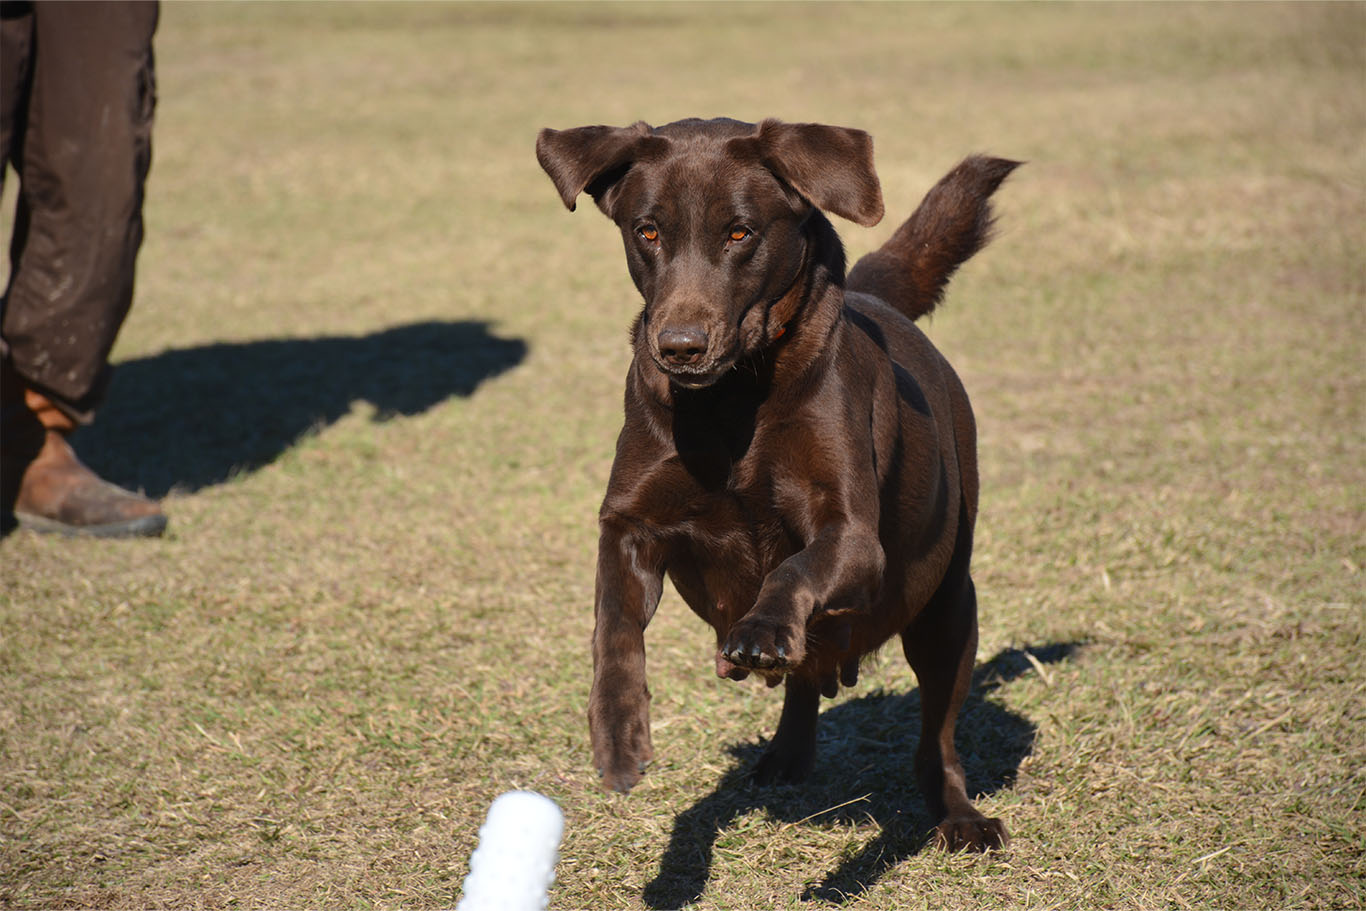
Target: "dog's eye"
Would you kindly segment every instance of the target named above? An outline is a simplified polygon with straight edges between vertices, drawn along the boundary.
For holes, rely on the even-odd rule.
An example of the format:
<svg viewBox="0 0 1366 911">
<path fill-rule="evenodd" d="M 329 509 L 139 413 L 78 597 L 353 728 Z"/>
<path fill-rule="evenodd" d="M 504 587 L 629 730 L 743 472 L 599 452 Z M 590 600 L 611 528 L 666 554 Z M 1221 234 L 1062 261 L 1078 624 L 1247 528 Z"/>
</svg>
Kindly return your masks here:
<svg viewBox="0 0 1366 911">
<path fill-rule="evenodd" d="M 659 230 L 653 225 L 645 225 L 637 228 L 637 234 L 646 241 L 653 243 L 657 241 L 659 237 Z"/>
<path fill-rule="evenodd" d="M 752 232 L 747 228 L 743 226 L 737 226 L 732 228 L 729 234 L 730 241 L 738 243 L 752 236 Z"/>
</svg>

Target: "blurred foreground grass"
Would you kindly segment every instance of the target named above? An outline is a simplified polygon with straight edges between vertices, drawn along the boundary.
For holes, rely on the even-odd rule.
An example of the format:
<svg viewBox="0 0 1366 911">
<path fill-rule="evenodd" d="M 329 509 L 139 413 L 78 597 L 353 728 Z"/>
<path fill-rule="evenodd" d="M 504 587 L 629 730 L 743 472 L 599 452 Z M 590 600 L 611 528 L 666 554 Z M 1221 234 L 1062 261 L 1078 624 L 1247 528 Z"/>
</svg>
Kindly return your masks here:
<svg viewBox="0 0 1366 911">
<path fill-rule="evenodd" d="M 64 542 L 15 533 L 0 543 L 0 902 L 15 908 L 453 907 L 484 809 L 501 790 L 530 786 L 559 800 L 569 820 L 553 908 L 968 907 L 1357 907 L 1366 902 L 1366 674 L 1362 669 L 1366 511 L 1366 5 L 457 5 L 433 4 L 166 4 L 158 40 L 160 110 L 137 304 L 120 340 L 114 397 L 80 447 L 111 478 L 167 495 L 171 535 L 156 542 Z M 819 768 L 809 788 L 751 791 L 742 772 L 777 721 L 778 694 L 712 677 L 708 631 L 670 594 L 649 633 L 657 762 L 629 799 L 598 791 L 584 724 L 597 506 L 613 449 L 634 299 L 613 228 L 589 205 L 567 215 L 531 153 L 537 128 L 719 115 L 844 123 L 873 131 L 890 216 L 872 231 L 840 225 L 853 257 L 879 244 L 940 174 L 972 150 L 1029 160 L 1000 194 L 1002 236 L 962 273 L 928 331 L 959 369 L 977 407 L 985 475 L 976 574 L 982 610 L 979 686 L 960 727 L 971 784 L 1015 837 L 1009 852 L 970 858 L 921 849 L 929 821 L 908 774 L 917 729 L 914 681 L 893 648 L 825 712 Z"/>
</svg>

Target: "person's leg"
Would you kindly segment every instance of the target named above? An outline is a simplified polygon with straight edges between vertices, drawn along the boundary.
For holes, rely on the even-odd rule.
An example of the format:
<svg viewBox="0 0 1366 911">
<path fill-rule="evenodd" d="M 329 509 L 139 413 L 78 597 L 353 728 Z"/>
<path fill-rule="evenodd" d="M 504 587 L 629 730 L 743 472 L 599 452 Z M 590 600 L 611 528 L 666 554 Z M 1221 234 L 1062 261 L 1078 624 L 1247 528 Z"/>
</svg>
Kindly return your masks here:
<svg viewBox="0 0 1366 911">
<path fill-rule="evenodd" d="M 0 187 L 3 187 L 4 171 L 10 163 L 13 147 L 17 146 L 17 133 L 26 113 L 28 89 L 31 72 L 33 33 L 33 7 L 31 2 L 17 2 L 2 0 L 0 4 Z"/>
<path fill-rule="evenodd" d="M 6 298 L 2 332 L 17 372 L 81 423 L 87 423 L 107 384 L 107 357 L 132 300 L 134 263 L 141 242 L 143 187 L 150 163 L 152 114 L 155 100 L 151 41 L 158 14 L 154 3 L 38 3 L 32 8 L 33 50 L 26 115 L 8 150 L 20 179 L 19 211 L 12 251 L 12 275 Z"/>
<path fill-rule="evenodd" d="M 158 12 L 156 3 L 57 3 L 26 6 L 6 3 L 0 23 L 4 30 L 3 150 L 19 176 L 19 195 L 11 251 L 11 272 L 0 324 L 4 420 L 4 502 L 22 522 L 41 530 L 101 534 L 158 534 L 166 523 L 155 503 L 102 482 L 76 459 L 65 438 L 78 423 L 89 423 L 108 386 L 108 355 L 132 301 L 135 258 L 142 238 L 143 187 L 150 163 L 150 134 L 155 101 L 152 43 Z M 10 58 L 11 45 L 24 51 L 27 67 Z"/>
</svg>

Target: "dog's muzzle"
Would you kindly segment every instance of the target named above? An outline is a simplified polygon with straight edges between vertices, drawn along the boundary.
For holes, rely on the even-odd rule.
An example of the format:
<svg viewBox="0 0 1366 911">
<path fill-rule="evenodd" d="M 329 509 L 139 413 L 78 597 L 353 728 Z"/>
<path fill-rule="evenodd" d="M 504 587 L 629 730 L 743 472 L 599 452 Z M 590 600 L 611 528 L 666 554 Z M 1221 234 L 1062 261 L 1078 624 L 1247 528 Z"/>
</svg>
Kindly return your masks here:
<svg viewBox="0 0 1366 911">
<path fill-rule="evenodd" d="M 687 388 L 701 388 L 711 385 L 722 374 L 710 352 L 710 340 L 707 332 L 699 326 L 667 327 L 656 335 L 656 363 L 674 384 Z"/>
</svg>

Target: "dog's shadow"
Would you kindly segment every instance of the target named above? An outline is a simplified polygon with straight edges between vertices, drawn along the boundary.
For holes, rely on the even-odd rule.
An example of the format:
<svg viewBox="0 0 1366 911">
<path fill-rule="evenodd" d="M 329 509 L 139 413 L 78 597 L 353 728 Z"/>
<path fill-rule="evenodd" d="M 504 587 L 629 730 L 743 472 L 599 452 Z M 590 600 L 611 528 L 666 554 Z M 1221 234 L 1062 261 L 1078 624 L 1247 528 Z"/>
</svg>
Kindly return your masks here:
<svg viewBox="0 0 1366 911">
<path fill-rule="evenodd" d="M 484 321 L 428 321 L 394 327 L 368 335 L 262 340 L 184 348 L 118 364 L 109 396 L 95 423 L 75 434 L 72 441 L 83 460 L 107 479 L 161 498 L 171 489 L 191 492 L 269 464 L 307 432 L 337 422 L 359 399 L 372 403 L 377 421 L 419 414 L 452 396 L 470 396 L 482 382 L 519 364 L 528 353 L 525 341 L 494 336 Z"/>
<path fill-rule="evenodd" d="M 895 865 L 919 852 L 930 841 L 933 825 L 914 781 L 913 758 L 919 742 L 920 698 L 918 688 L 904 695 L 876 692 L 841 704 L 821 715 L 817 766 L 809 780 L 799 785 L 760 788 L 750 783 L 751 770 L 763 747 L 753 742 L 730 749 L 737 761 L 712 793 L 678 816 L 657 875 L 644 889 L 644 904 L 653 909 L 680 908 L 701 898 L 709 878 L 714 846 L 719 834 L 739 817 L 760 809 L 774 819 L 797 825 L 875 821 L 882 832 L 803 893 L 803 900 L 844 903 L 867 890 Z M 1022 675 L 1034 665 L 1065 661 L 1077 651 L 1079 643 L 1057 643 L 1028 649 L 1006 649 L 975 669 L 972 690 L 959 717 L 956 739 L 970 794 L 990 794 L 1013 783 L 1021 762 L 1032 750 L 1037 726 L 984 697 L 999 686 Z"/>
</svg>

